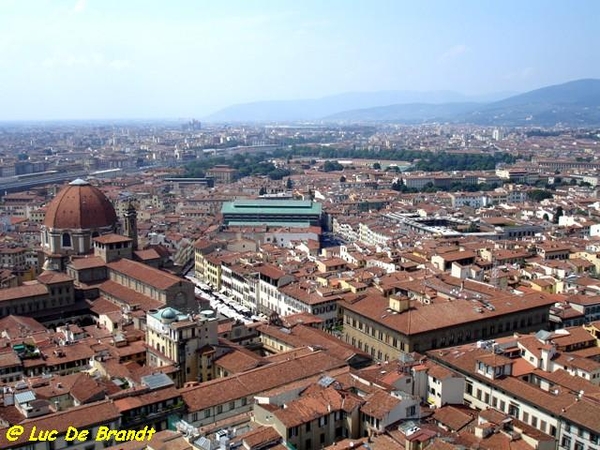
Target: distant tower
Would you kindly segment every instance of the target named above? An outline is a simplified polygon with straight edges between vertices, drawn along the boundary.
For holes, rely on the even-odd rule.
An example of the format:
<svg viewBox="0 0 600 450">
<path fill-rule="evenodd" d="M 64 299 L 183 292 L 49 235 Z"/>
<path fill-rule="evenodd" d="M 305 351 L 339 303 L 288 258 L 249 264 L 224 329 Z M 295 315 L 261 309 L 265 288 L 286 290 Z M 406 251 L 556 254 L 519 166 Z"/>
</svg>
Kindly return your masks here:
<svg viewBox="0 0 600 450">
<path fill-rule="evenodd" d="M 132 239 L 132 247 L 133 251 L 136 251 L 138 247 L 137 217 L 137 211 L 132 202 L 130 201 L 127 209 L 124 215 L 125 221 L 124 225 L 125 229 L 124 235 Z"/>
</svg>

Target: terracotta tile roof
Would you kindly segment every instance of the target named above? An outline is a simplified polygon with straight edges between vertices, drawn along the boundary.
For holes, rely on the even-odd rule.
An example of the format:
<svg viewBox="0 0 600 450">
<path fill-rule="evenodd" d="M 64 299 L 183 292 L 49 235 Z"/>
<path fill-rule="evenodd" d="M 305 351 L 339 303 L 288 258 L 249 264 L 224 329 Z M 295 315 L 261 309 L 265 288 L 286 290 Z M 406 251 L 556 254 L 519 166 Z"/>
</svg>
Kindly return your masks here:
<svg viewBox="0 0 600 450">
<path fill-rule="evenodd" d="M 572 304 L 583 305 L 587 306 L 600 304 L 600 295 L 573 295 L 568 297 L 567 301 Z"/>
<path fill-rule="evenodd" d="M 121 307 L 107 299 L 103 297 L 100 297 L 92 302 L 90 308 L 91 311 L 98 315 L 112 313 L 117 312 L 121 312 Z"/>
<path fill-rule="evenodd" d="M 301 324 L 309 326 L 314 324 L 318 325 L 324 322 L 320 317 L 314 315 L 307 312 L 301 312 L 295 314 L 289 315 L 282 318 L 282 319 L 288 326 L 293 327 Z"/>
<path fill-rule="evenodd" d="M 595 361 L 591 359 L 581 357 L 567 353 L 561 353 L 556 357 L 554 358 L 554 362 L 569 368 L 576 368 L 590 373 L 600 370 L 600 362 Z"/>
<path fill-rule="evenodd" d="M 114 401 L 114 405 L 121 413 L 132 410 L 144 407 L 145 406 L 173 399 L 178 399 L 180 395 L 179 391 L 173 387 L 167 387 L 155 390 L 137 395 L 133 395 L 115 400 Z"/>
<path fill-rule="evenodd" d="M 152 436 L 151 447 L 149 447 L 147 442 L 142 441 L 142 442 L 133 441 L 123 442 L 116 445 L 105 448 L 105 450 L 145 450 L 150 448 L 153 450 L 194 450 L 195 448 L 178 432 L 170 430 L 164 430 L 156 433 Z"/>
<path fill-rule="evenodd" d="M 72 278 L 67 275 L 63 273 L 52 271 L 43 271 L 37 278 L 38 281 L 46 285 L 57 283 L 73 282 L 73 278 Z"/>
<path fill-rule="evenodd" d="M 464 345 L 449 351 L 442 351 L 436 350 L 428 352 L 431 357 L 442 361 L 446 364 L 455 368 L 460 371 L 476 378 L 480 378 L 509 394 L 518 398 L 534 406 L 557 416 L 566 415 L 565 411 L 570 412 L 569 419 L 590 429 L 600 429 L 600 416 L 597 412 L 600 405 L 597 401 L 585 395 L 579 401 L 576 394 L 569 391 L 561 391 L 557 394 L 548 392 L 519 378 L 509 376 L 492 380 L 486 378 L 478 374 L 475 369 L 477 359 L 485 354 L 489 354 L 488 350 L 478 349 L 473 345 Z M 579 404 L 585 405 L 578 407 L 572 407 Z M 590 412 L 595 410 L 595 414 Z M 458 354 L 454 353 L 459 350 Z"/>
<path fill-rule="evenodd" d="M 115 210 L 111 203 L 102 191 L 95 187 L 88 184 L 70 185 L 63 188 L 53 200 L 48 205 L 44 221 L 45 226 L 51 229 L 90 229 L 101 228 L 109 226 L 114 226 L 117 221 Z"/>
<path fill-rule="evenodd" d="M 564 331 L 558 332 L 554 332 L 551 338 L 557 345 L 559 349 L 568 347 L 569 346 L 577 344 L 593 344 L 595 340 L 594 336 L 591 333 L 580 326 L 574 327 L 567 327 Z"/>
<path fill-rule="evenodd" d="M 247 432 L 235 438 L 235 441 L 239 441 L 243 442 L 244 447 L 250 450 L 264 448 L 269 444 L 274 444 L 279 442 L 283 439 L 273 427 L 265 426 L 261 426 L 253 430 Z"/>
<path fill-rule="evenodd" d="M 323 303 L 334 301 L 341 298 L 340 296 L 332 295 L 327 296 L 323 295 L 320 295 L 317 289 L 310 288 L 304 283 L 292 283 L 278 289 L 283 293 L 307 305 L 317 305 Z"/>
<path fill-rule="evenodd" d="M 263 357 L 263 360 L 270 363 L 275 362 L 279 362 L 298 357 L 310 354 L 314 352 L 314 350 L 307 346 L 305 347 L 294 348 L 288 351 L 284 351 Z"/>
<path fill-rule="evenodd" d="M 444 380 L 448 378 L 453 378 L 460 377 L 460 375 L 453 371 L 447 368 L 442 366 L 434 361 L 429 360 L 424 363 L 428 369 L 428 375 L 429 375 L 439 380 Z"/>
<path fill-rule="evenodd" d="M 274 266 L 269 264 L 266 264 L 261 266 L 257 267 L 258 272 L 274 280 L 277 280 L 285 276 L 285 272 L 284 272 L 280 269 Z"/>
<path fill-rule="evenodd" d="M 570 405 L 566 406 L 565 410 L 562 414 L 562 416 L 584 427 L 593 432 L 600 430 L 600 401 L 596 399 L 592 399 L 584 396 L 580 401 L 573 401 Z"/>
<path fill-rule="evenodd" d="M 82 342 L 78 342 L 70 345 L 59 347 L 40 347 L 42 354 L 45 355 L 45 359 L 43 359 L 44 365 L 50 367 L 77 361 L 88 360 L 95 354 L 89 345 Z"/>
<path fill-rule="evenodd" d="M 0 289 L 0 301 L 7 301 L 15 299 L 25 298 L 32 297 L 44 296 L 48 294 L 48 288 L 43 284 L 36 282 L 32 282 L 32 284 L 15 287 L 14 288 Z"/>
<path fill-rule="evenodd" d="M 11 315 L 0 319 L 0 328 L 6 335 L 8 337 L 13 339 L 30 336 L 36 333 L 44 333 L 48 330 L 43 325 L 34 319 L 29 317 L 13 315 Z"/>
<path fill-rule="evenodd" d="M 165 290 L 179 283 L 190 283 L 189 281 L 151 267 L 141 263 L 125 259 L 123 259 L 107 264 L 110 270 L 124 275 L 130 278 L 141 281 L 143 283 L 161 290 Z"/>
<path fill-rule="evenodd" d="M 600 387 L 588 380 L 578 376 L 574 376 L 562 369 L 555 370 L 554 372 L 546 372 L 536 368 L 533 373 L 542 379 L 546 379 L 556 386 L 560 386 L 568 390 L 575 392 L 583 391 L 589 395 L 600 395 Z"/>
<path fill-rule="evenodd" d="M 433 418 L 436 421 L 441 423 L 449 428 L 453 431 L 459 431 L 474 420 L 474 416 L 470 413 L 462 408 L 458 408 L 450 405 L 446 405 L 434 411 Z"/>
<path fill-rule="evenodd" d="M 55 376 L 49 380 L 47 385 L 35 388 L 35 392 L 40 398 L 50 399 L 68 393 L 81 404 L 89 403 L 90 401 L 97 400 L 104 398 L 105 388 L 86 373 L 76 373 L 71 375 L 61 376 Z"/>
<path fill-rule="evenodd" d="M 343 403 L 345 397 L 333 388 L 322 389 L 316 388 L 315 390 L 306 392 L 299 398 L 293 401 L 287 403 L 285 408 L 278 409 L 273 411 L 273 415 L 277 417 L 279 421 L 283 423 L 286 428 L 298 426 L 314 420 L 327 414 L 332 411 L 338 411 L 342 409 Z"/>
<path fill-rule="evenodd" d="M 452 252 L 442 253 L 439 256 L 445 261 L 459 261 L 464 259 L 475 258 L 476 256 L 475 252 L 469 251 L 456 251 Z"/>
<path fill-rule="evenodd" d="M 11 350 L 0 353 L 0 368 L 4 368 L 15 367 L 21 366 L 21 359 Z"/>
<path fill-rule="evenodd" d="M 293 347 L 298 348 L 309 346 L 323 350 L 332 356 L 341 360 L 347 361 L 355 355 L 360 355 L 370 359 L 369 355 L 359 350 L 355 347 L 340 340 L 320 330 L 304 325 L 298 325 L 291 329 L 289 333 L 282 331 L 280 327 L 261 324 L 256 329 L 262 334 L 268 335 L 273 337 L 280 341 L 284 342 Z"/>
<path fill-rule="evenodd" d="M 401 401 L 399 399 L 384 391 L 379 390 L 368 396 L 366 402 L 361 408 L 361 412 L 377 419 L 384 419 L 386 415 L 390 413 L 393 409 L 399 405 Z"/>
<path fill-rule="evenodd" d="M 94 238 L 93 241 L 96 242 L 103 244 L 121 243 L 126 242 L 131 242 L 132 240 L 131 238 L 117 234 L 111 233 L 112 234 L 107 234 Z"/>
<path fill-rule="evenodd" d="M 230 374 L 234 374 L 244 372 L 255 368 L 261 365 L 262 358 L 259 356 L 251 353 L 236 349 L 231 349 L 233 350 L 214 360 L 213 364 L 226 370 Z"/>
<path fill-rule="evenodd" d="M 397 330 L 406 335 L 412 335 L 449 327 L 464 323 L 475 322 L 485 319 L 500 317 L 506 314 L 553 305 L 556 301 L 553 297 L 540 293 L 532 293 L 521 296 L 509 295 L 495 298 L 489 302 L 494 306 L 494 311 L 483 308 L 477 309 L 475 304 L 467 300 L 461 300 L 438 302 L 431 305 L 425 305 L 415 301 L 411 301 L 411 309 L 402 313 L 394 314 L 387 311 L 389 304 L 388 299 L 380 295 L 369 295 L 354 303 L 343 302 L 342 306 L 347 309 L 370 319 L 391 329 Z"/>
<path fill-rule="evenodd" d="M 203 383 L 198 386 L 180 389 L 180 391 L 190 412 L 199 411 L 237 399 L 250 396 L 269 389 L 345 365 L 342 361 L 333 358 L 322 352 L 314 352 L 314 353 L 291 360 L 260 367 L 244 373 Z"/>
<path fill-rule="evenodd" d="M 147 311 L 154 308 L 160 308 L 164 306 L 162 302 L 153 299 L 143 294 L 141 294 L 135 291 L 108 279 L 99 286 L 100 292 L 105 294 L 107 296 L 120 300 L 129 305 L 139 305 L 140 309 Z"/>
<path fill-rule="evenodd" d="M 110 401 L 102 401 L 83 406 L 72 408 L 66 411 L 59 412 L 37 418 L 24 420 L 21 424 L 26 430 L 17 441 L 12 442 L 7 440 L 6 435 L 6 429 L 0 430 L 0 446 L 3 448 L 11 448 L 16 445 L 23 445 L 29 442 L 29 435 L 34 425 L 39 430 L 58 430 L 59 434 L 64 434 L 69 426 L 71 426 L 81 429 L 89 429 L 96 425 L 107 424 L 117 421 L 120 417 L 120 413 L 114 404 Z"/>
<path fill-rule="evenodd" d="M 93 268 L 102 267 L 106 265 L 104 261 L 101 257 L 97 256 L 89 256 L 91 257 L 73 258 L 68 265 L 76 270 L 83 270 Z"/>
<path fill-rule="evenodd" d="M 460 447 L 444 440 L 440 439 L 434 439 L 432 443 L 425 448 L 428 450 L 455 450 L 462 447 Z M 401 447 L 402 449 L 405 447 Z"/>
<path fill-rule="evenodd" d="M 143 261 L 150 260 L 158 259 L 162 257 L 160 255 L 155 249 L 148 249 L 144 250 L 139 250 L 134 252 L 135 257 Z"/>
</svg>

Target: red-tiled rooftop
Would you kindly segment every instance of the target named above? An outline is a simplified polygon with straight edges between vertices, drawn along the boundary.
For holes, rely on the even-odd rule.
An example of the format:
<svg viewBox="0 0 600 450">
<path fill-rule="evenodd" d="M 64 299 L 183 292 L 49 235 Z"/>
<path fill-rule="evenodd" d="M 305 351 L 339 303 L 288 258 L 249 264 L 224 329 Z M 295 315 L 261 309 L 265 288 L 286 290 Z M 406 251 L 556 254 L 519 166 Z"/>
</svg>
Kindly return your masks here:
<svg viewBox="0 0 600 450">
<path fill-rule="evenodd" d="M 105 195 L 99 189 L 84 182 L 79 182 L 76 184 L 70 184 L 62 189 L 54 199 L 49 204 L 45 215 L 44 224 L 48 229 L 73 229 L 71 230 L 83 229 L 87 230 L 92 229 L 103 228 L 116 225 L 117 217 L 114 207 Z"/>
<path fill-rule="evenodd" d="M 104 235 L 100 236 L 99 236 L 93 239 L 93 241 L 103 244 L 109 244 L 118 243 L 131 242 L 132 240 L 131 238 L 124 236 L 112 233 Z"/>
<path fill-rule="evenodd" d="M 141 263 L 125 259 L 120 259 L 120 260 L 107 264 L 110 270 L 116 272 L 120 273 L 130 278 L 138 280 L 149 286 L 162 290 L 166 289 L 178 283 L 190 283 L 190 282 L 176 276 L 154 268 Z"/>
<path fill-rule="evenodd" d="M 100 267 L 105 266 L 104 260 L 100 257 L 89 256 L 91 257 L 73 258 L 69 264 L 72 267 L 76 270 L 82 270 Z"/>
<path fill-rule="evenodd" d="M 40 296 L 48 294 L 48 288 L 43 284 L 36 282 L 32 282 L 32 284 L 25 285 L 12 288 L 0 289 L 0 302 L 5 301 L 22 298 L 27 298 Z"/>
</svg>

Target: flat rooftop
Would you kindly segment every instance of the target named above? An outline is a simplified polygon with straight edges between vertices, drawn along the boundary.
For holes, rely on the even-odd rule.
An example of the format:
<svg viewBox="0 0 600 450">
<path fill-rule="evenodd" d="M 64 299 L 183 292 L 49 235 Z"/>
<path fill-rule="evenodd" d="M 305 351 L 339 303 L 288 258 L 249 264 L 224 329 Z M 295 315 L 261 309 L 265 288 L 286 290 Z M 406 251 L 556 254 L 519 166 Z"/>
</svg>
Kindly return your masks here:
<svg viewBox="0 0 600 450">
<path fill-rule="evenodd" d="M 222 214 L 260 214 L 269 215 L 288 214 L 307 215 L 320 215 L 322 211 L 321 204 L 307 200 L 292 200 L 270 199 L 250 199 L 246 200 L 236 200 L 229 202 L 225 202 L 221 210 Z"/>
</svg>

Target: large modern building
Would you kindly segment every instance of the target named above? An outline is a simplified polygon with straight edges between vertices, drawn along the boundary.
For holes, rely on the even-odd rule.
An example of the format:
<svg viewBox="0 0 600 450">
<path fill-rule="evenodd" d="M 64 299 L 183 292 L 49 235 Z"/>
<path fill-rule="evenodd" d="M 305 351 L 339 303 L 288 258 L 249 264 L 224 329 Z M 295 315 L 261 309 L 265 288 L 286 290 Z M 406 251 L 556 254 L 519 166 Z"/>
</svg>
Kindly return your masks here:
<svg viewBox="0 0 600 450">
<path fill-rule="evenodd" d="M 227 226 L 246 226 L 259 225 L 276 226 L 297 227 L 320 226 L 322 211 L 321 204 L 307 200 L 285 200 L 243 199 L 224 203 L 222 209 L 223 223 Z"/>
</svg>

